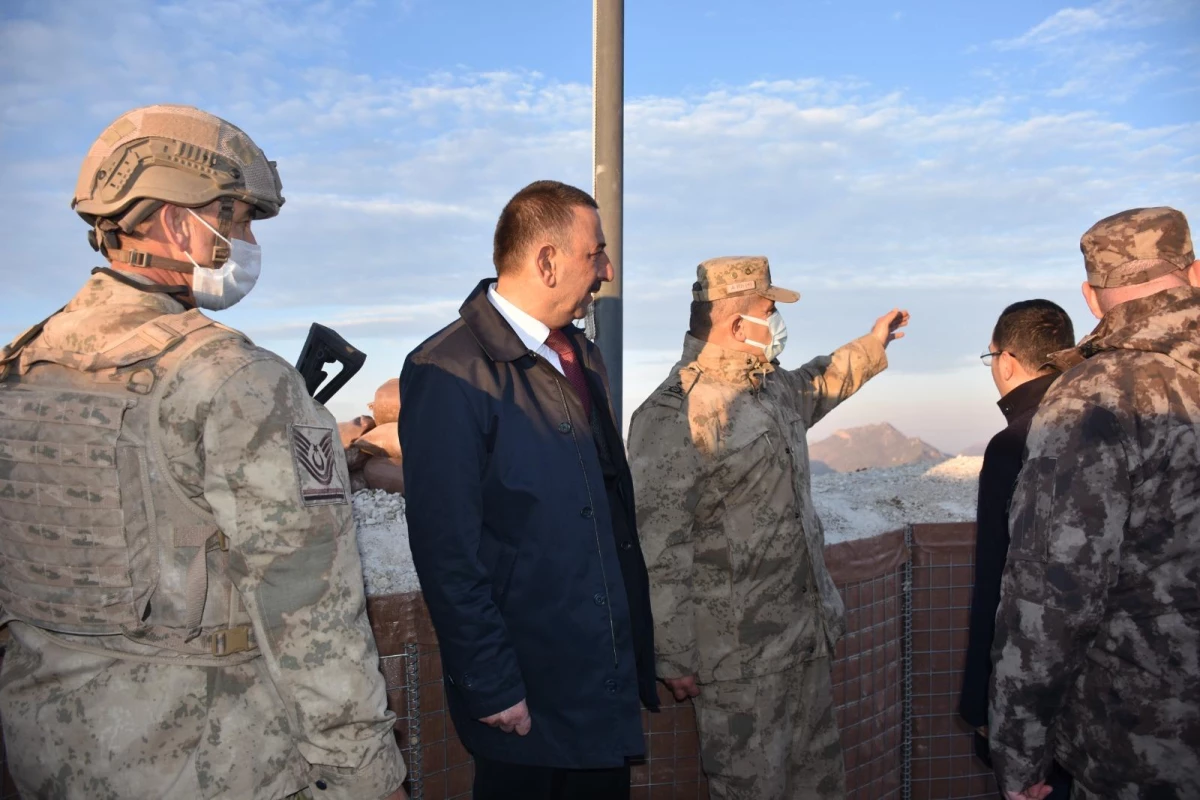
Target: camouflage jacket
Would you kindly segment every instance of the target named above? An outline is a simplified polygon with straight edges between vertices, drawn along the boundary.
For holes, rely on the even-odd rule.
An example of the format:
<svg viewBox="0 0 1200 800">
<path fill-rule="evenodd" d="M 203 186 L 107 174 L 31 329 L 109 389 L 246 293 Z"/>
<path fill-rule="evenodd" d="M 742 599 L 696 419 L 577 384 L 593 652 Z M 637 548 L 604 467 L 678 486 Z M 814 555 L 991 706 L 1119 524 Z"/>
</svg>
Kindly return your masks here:
<svg viewBox="0 0 1200 800">
<path fill-rule="evenodd" d="M 636 489 L 638 526 L 650 577 L 659 673 L 662 678 L 696 674 L 701 682 L 751 678 L 783 671 L 804 660 L 827 656 L 844 629 L 844 606 L 823 560 L 824 536 L 812 504 L 806 435 L 810 427 L 887 366 L 886 356 L 879 340 L 869 334 L 792 372 L 740 352 L 726 350 L 687 336 L 682 358 L 664 382 L 633 415 L 628 443 Z"/>
<path fill-rule="evenodd" d="M 1093 795 L 1108 798 L 1200 798 L 1200 494 L 1200 289 L 1176 288 L 1114 307 L 1079 347 L 1055 357 L 1061 363 L 1076 362 L 1048 392 L 1032 424 L 1026 461 L 1011 509 L 1011 543 L 996 627 L 990 721 L 992 757 L 1004 790 L 1017 791 L 1043 779 L 1054 756 Z"/>
<path fill-rule="evenodd" d="M 406 773 L 393 733 L 376 647 L 366 617 L 361 565 L 349 499 L 319 505 L 303 501 L 292 426 L 328 430 L 337 442 L 334 419 L 308 396 L 301 376 L 282 359 L 236 335 L 207 341 L 185 360 L 165 388 L 159 413 L 166 463 L 181 492 L 213 515 L 228 540 L 227 573 L 252 623 L 260 657 L 241 663 L 213 667 L 158 663 L 152 655 L 141 658 L 125 637 L 65 635 L 15 621 L 0 677 L 0 707 L 9 767 L 23 796 L 67 798 L 227 798 L 231 800 L 275 800 L 315 785 L 329 798 L 381 798 L 397 788 Z M 185 310 L 166 295 L 143 292 L 98 273 L 40 334 L 49 345 L 82 356 L 102 351 L 148 320 Z M 335 447 L 335 483 L 348 488 L 348 476 L 340 447 Z"/>
</svg>

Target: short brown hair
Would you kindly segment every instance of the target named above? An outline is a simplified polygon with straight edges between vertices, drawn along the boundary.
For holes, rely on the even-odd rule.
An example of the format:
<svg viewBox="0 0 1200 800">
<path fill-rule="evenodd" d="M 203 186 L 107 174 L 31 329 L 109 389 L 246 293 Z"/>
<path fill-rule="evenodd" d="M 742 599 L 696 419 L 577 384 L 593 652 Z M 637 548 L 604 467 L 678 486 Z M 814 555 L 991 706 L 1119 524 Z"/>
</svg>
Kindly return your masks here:
<svg viewBox="0 0 1200 800">
<path fill-rule="evenodd" d="M 1000 352 L 1010 352 L 1026 370 L 1041 372 L 1047 364 L 1050 354 L 1073 347 L 1075 343 L 1072 321 L 1066 311 L 1052 301 L 1041 299 L 1033 299 L 1012 304 L 1003 311 L 993 330 L 992 343 Z"/>
<path fill-rule="evenodd" d="M 515 194 L 506 204 L 499 217 L 494 233 L 493 262 L 499 275 L 514 267 L 515 258 L 544 235 L 560 242 L 572 227 L 575 207 L 589 207 L 598 210 L 598 204 L 589 194 L 577 188 L 557 181 L 541 180 L 530 184 Z"/>
</svg>

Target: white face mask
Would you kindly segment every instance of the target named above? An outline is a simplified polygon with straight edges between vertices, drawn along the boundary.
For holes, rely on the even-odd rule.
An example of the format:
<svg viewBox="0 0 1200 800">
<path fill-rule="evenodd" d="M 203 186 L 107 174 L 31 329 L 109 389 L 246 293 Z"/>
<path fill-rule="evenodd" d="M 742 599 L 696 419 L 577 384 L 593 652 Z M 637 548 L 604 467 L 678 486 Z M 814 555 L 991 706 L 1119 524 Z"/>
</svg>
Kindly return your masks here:
<svg viewBox="0 0 1200 800">
<path fill-rule="evenodd" d="M 203 267 L 197 264 L 190 254 L 184 253 L 195 268 L 192 274 L 192 288 L 197 307 L 216 311 L 227 309 L 246 297 L 255 286 L 261 270 L 261 246 L 238 239 L 227 239 L 215 230 L 211 225 L 189 208 L 191 214 L 231 248 L 229 257 L 219 268 Z"/>
<path fill-rule="evenodd" d="M 771 337 L 770 343 L 765 343 L 746 338 L 745 343 L 759 347 L 764 351 L 766 361 L 770 362 L 775 360 L 784 350 L 788 335 L 785 321 L 779 312 L 775 311 L 766 320 L 742 314 L 739 316 L 744 320 L 756 323 L 767 327 Z"/>
</svg>

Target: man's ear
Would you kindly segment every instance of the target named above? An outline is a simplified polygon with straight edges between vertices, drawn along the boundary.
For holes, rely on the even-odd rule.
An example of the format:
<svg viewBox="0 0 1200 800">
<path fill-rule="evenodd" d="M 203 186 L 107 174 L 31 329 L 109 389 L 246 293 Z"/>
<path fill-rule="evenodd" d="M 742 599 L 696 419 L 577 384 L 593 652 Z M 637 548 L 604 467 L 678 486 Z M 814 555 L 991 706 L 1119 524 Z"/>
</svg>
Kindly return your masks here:
<svg viewBox="0 0 1200 800">
<path fill-rule="evenodd" d="M 1185 270 L 1187 279 L 1190 285 L 1194 287 L 1200 288 L 1200 260 L 1196 260 Z"/>
<path fill-rule="evenodd" d="M 1015 356 L 1005 350 L 995 357 L 998 361 L 998 371 L 1002 379 L 1007 382 L 1012 380 L 1015 374 L 1018 364 Z"/>
<path fill-rule="evenodd" d="M 744 324 L 740 314 L 733 314 L 729 316 L 724 324 L 734 340 L 740 342 L 744 342 L 747 337 Z"/>
<path fill-rule="evenodd" d="M 157 221 L 162 230 L 166 242 L 172 245 L 181 252 L 191 252 L 191 230 L 189 224 L 189 214 L 181 207 L 170 204 L 164 204 L 157 213 Z"/>
<path fill-rule="evenodd" d="M 1100 304 L 1098 292 L 1091 284 L 1085 281 L 1081 286 L 1082 293 L 1086 303 L 1093 314 L 1098 319 L 1103 319 L 1104 313 Z"/>
<path fill-rule="evenodd" d="M 540 248 L 535 259 L 535 267 L 540 278 L 546 288 L 555 288 L 557 281 L 555 266 L 555 259 L 557 254 L 556 249 L 553 245 L 547 244 Z"/>
</svg>

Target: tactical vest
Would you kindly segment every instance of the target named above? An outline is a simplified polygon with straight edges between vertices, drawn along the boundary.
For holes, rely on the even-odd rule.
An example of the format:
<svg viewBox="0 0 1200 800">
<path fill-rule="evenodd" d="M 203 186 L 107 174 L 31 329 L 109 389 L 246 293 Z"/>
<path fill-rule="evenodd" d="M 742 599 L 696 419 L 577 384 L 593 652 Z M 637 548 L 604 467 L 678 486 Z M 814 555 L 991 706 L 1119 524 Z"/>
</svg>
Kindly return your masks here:
<svg viewBox="0 0 1200 800">
<path fill-rule="evenodd" d="M 56 641 L 81 649 L 157 663 L 182 663 L 195 666 L 240 663 L 258 656 L 248 619 L 227 573 L 227 544 L 210 511 L 187 496 L 170 474 L 161 439 L 159 411 L 163 393 L 178 369 L 197 348 L 216 339 L 241 337 L 195 310 L 151 320 L 102 353 L 83 354 L 52 348 L 38 340 L 43 323 L 28 330 L 0 353 L 0 602 L 5 620 L 16 619 L 57 634 Z"/>
</svg>

